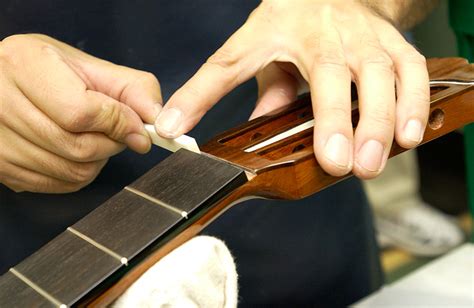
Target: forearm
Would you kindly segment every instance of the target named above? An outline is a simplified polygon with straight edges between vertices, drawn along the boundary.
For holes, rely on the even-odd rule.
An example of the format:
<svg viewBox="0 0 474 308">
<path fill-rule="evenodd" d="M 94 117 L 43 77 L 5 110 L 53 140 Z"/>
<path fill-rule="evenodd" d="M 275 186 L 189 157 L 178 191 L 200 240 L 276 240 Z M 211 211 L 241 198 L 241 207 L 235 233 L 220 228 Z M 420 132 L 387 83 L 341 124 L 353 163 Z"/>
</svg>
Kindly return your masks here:
<svg viewBox="0 0 474 308">
<path fill-rule="evenodd" d="M 380 15 L 392 22 L 395 26 L 401 30 L 408 30 L 423 20 L 438 4 L 440 0 L 358 0 L 364 5 L 370 8 Z"/>
</svg>

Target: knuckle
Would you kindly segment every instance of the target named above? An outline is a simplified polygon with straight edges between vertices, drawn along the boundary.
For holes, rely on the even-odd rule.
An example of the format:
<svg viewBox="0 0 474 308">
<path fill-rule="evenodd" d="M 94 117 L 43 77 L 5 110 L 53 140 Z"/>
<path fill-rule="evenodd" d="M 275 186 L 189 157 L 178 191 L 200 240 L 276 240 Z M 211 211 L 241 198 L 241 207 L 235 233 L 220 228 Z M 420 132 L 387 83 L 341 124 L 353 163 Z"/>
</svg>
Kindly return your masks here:
<svg viewBox="0 0 474 308">
<path fill-rule="evenodd" d="M 411 65 L 417 65 L 426 67 L 427 61 L 426 63 L 426 58 L 411 45 L 407 43 L 403 46 L 405 47 L 397 48 L 395 50 L 398 55 L 404 63 Z"/>
<path fill-rule="evenodd" d="M 73 132 L 79 132 L 84 131 L 89 124 L 93 118 L 93 116 L 90 111 L 87 110 L 87 108 L 81 107 L 81 104 L 76 104 L 78 105 L 72 106 L 71 110 L 75 110 L 72 112 L 66 112 L 63 117 L 58 120 L 60 126 L 68 131 Z"/>
<path fill-rule="evenodd" d="M 99 169 L 96 163 L 74 163 L 76 164 L 71 164 L 68 166 L 69 172 L 68 172 L 71 176 L 71 180 L 75 183 L 83 184 L 87 184 L 94 180 L 97 175 L 99 171 Z"/>
<path fill-rule="evenodd" d="M 346 60 L 343 54 L 339 51 L 336 51 L 332 52 L 326 52 L 317 56 L 314 62 L 314 66 L 316 66 L 332 68 L 342 70 L 340 69 L 346 70 L 348 69 Z"/>
<path fill-rule="evenodd" d="M 367 126 L 372 128 L 376 128 L 377 126 L 377 130 L 393 130 L 394 128 L 394 116 L 393 112 L 387 110 L 381 109 L 375 109 L 368 115 L 367 120 Z"/>
<path fill-rule="evenodd" d="M 425 88 L 415 87 L 408 91 L 408 98 L 405 103 L 409 103 L 410 108 L 419 108 L 423 106 L 424 104 L 424 107 L 428 107 L 430 103 L 430 92 L 429 88 L 423 89 Z"/>
<path fill-rule="evenodd" d="M 393 73 L 394 71 L 394 65 L 393 61 L 387 53 L 379 51 L 371 54 L 367 52 L 367 55 L 363 56 L 360 62 L 362 68 L 375 68 Z"/>
<path fill-rule="evenodd" d="M 313 64 L 312 71 L 319 69 L 330 70 L 334 72 L 341 72 L 346 73 L 349 69 L 345 56 L 339 51 L 335 51 L 333 52 L 326 52 L 316 57 Z"/>
<path fill-rule="evenodd" d="M 86 135 L 78 135 L 74 140 L 70 146 L 69 152 L 71 157 L 76 161 L 86 162 L 95 160 L 99 150 L 98 145 L 95 143 L 90 142 L 90 140 L 84 137 Z"/>
<path fill-rule="evenodd" d="M 236 52 L 230 49 L 225 47 L 221 47 L 212 55 L 208 58 L 205 64 L 215 66 L 219 68 L 224 69 L 226 70 L 236 66 L 236 65 L 239 61 L 239 57 L 237 56 Z"/>
<path fill-rule="evenodd" d="M 127 112 L 127 108 L 125 105 L 113 103 L 104 103 L 102 107 L 102 114 L 100 118 L 96 119 L 97 122 L 106 123 L 109 123 L 101 126 L 105 127 L 104 128 L 104 133 L 110 137 L 115 140 L 121 140 L 126 136 L 124 136 L 130 129 L 131 121 L 127 121 L 125 114 Z"/>
<path fill-rule="evenodd" d="M 318 108 L 317 111 L 318 121 L 324 121 L 333 122 L 333 124 L 343 124 L 342 120 L 343 121 L 347 121 L 346 120 L 350 121 L 350 115 L 351 115 L 348 109 L 341 106 L 333 105 L 334 106 L 322 107 Z"/>
<path fill-rule="evenodd" d="M 138 78 L 140 81 L 149 84 L 155 84 L 160 85 L 159 81 L 155 75 L 153 73 L 149 72 L 141 72 L 140 76 Z"/>
<path fill-rule="evenodd" d="M 40 48 L 41 50 L 48 49 L 52 50 L 51 46 L 46 43 L 42 42 L 38 35 L 26 34 L 17 34 L 8 37 L 0 41 L 0 60 L 3 64 L 7 63 L 11 65 L 15 65 L 20 64 L 22 55 L 33 48 Z"/>
<path fill-rule="evenodd" d="M 4 63 L 14 64 L 17 60 L 17 56 L 19 55 L 19 51 L 23 50 L 25 42 L 25 35 L 14 35 L 6 38 L 0 42 L 0 60 Z"/>
<path fill-rule="evenodd" d="M 144 71 L 138 71 L 138 74 L 135 76 L 135 80 L 132 81 L 131 85 L 140 85 L 153 86 L 157 87 L 159 91 L 161 91 L 161 87 L 158 79 L 157 78 L 153 73 Z M 127 99 L 122 97 L 121 96 L 120 100 L 125 99 Z M 127 93 L 124 90 L 122 94 L 123 94 Z"/>
<path fill-rule="evenodd" d="M 202 98 L 202 93 L 200 90 L 188 83 L 187 83 L 180 89 L 191 97 L 193 97 L 197 98 L 198 101 L 201 101 L 203 97 Z"/>
<path fill-rule="evenodd" d="M 209 68 L 212 70 L 217 70 L 219 76 L 222 80 L 226 88 L 231 89 L 235 87 L 243 81 L 241 74 L 240 62 L 241 58 L 240 53 L 234 49 L 224 46 L 219 49 L 212 55 L 207 59 L 202 68 Z"/>
<path fill-rule="evenodd" d="M 415 65 L 419 65 L 425 67 L 426 67 L 427 63 L 426 61 L 426 57 L 422 55 L 422 54 L 415 50 L 410 51 L 412 52 L 406 52 L 405 57 L 405 58 L 407 62 Z"/>
</svg>

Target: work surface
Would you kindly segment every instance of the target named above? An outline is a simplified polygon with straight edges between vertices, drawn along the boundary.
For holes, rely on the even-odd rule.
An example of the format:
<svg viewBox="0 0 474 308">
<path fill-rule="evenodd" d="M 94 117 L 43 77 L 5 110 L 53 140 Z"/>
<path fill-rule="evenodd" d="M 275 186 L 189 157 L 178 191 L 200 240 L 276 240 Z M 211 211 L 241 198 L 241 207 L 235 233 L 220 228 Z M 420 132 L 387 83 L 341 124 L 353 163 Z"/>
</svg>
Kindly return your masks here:
<svg viewBox="0 0 474 308">
<path fill-rule="evenodd" d="M 353 307 L 357 308 L 382 307 L 474 307 L 474 244 L 465 244 L 442 257 L 433 261 L 403 278 L 389 285 L 384 286 L 382 289 L 354 304 Z"/>
</svg>

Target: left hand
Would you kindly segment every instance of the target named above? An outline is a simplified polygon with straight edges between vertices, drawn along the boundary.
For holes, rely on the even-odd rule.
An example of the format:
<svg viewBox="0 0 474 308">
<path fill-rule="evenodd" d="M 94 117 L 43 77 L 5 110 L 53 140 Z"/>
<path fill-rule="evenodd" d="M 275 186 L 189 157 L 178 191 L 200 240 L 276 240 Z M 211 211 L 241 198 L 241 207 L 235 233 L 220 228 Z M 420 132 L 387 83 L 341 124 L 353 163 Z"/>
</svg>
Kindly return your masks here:
<svg viewBox="0 0 474 308">
<path fill-rule="evenodd" d="M 189 131 L 214 104 L 238 85 L 256 75 L 259 87 L 259 99 L 252 118 L 293 102 L 296 97 L 298 89 L 307 83 L 311 91 L 315 121 L 314 134 L 314 152 L 321 166 L 332 175 L 341 176 L 351 171 L 360 178 L 372 178 L 378 175 L 385 166 L 394 136 L 401 146 L 411 148 L 419 144 L 422 139 L 427 120 L 429 107 L 429 79 L 424 57 L 415 50 L 391 24 L 355 0 L 311 0 L 289 1 L 264 1 L 252 13 L 245 24 L 199 69 L 197 73 L 172 96 L 159 115 L 155 124 L 157 131 L 165 137 L 173 138 Z M 360 120 L 354 134 L 351 120 L 351 107 L 350 86 L 352 79 L 358 85 Z"/>
</svg>

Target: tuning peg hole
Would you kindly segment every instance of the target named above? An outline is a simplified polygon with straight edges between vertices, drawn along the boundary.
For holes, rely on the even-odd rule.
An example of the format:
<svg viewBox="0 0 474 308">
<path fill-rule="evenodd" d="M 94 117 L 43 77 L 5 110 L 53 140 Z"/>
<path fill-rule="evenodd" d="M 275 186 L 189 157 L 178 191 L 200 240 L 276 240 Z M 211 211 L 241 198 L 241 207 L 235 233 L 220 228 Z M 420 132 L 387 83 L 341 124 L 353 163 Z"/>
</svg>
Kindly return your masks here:
<svg viewBox="0 0 474 308">
<path fill-rule="evenodd" d="M 253 134 L 250 139 L 252 141 L 261 137 L 262 135 L 262 133 L 258 132 L 257 132 Z"/>
<path fill-rule="evenodd" d="M 428 122 L 429 127 L 433 130 L 436 130 L 440 128 L 444 125 L 445 115 L 444 111 L 442 109 L 436 108 L 438 109 L 433 110 L 430 114 Z"/>
<path fill-rule="evenodd" d="M 294 153 L 303 149 L 306 147 L 304 144 L 300 144 L 296 146 L 295 146 L 292 151 L 292 153 Z"/>
</svg>

